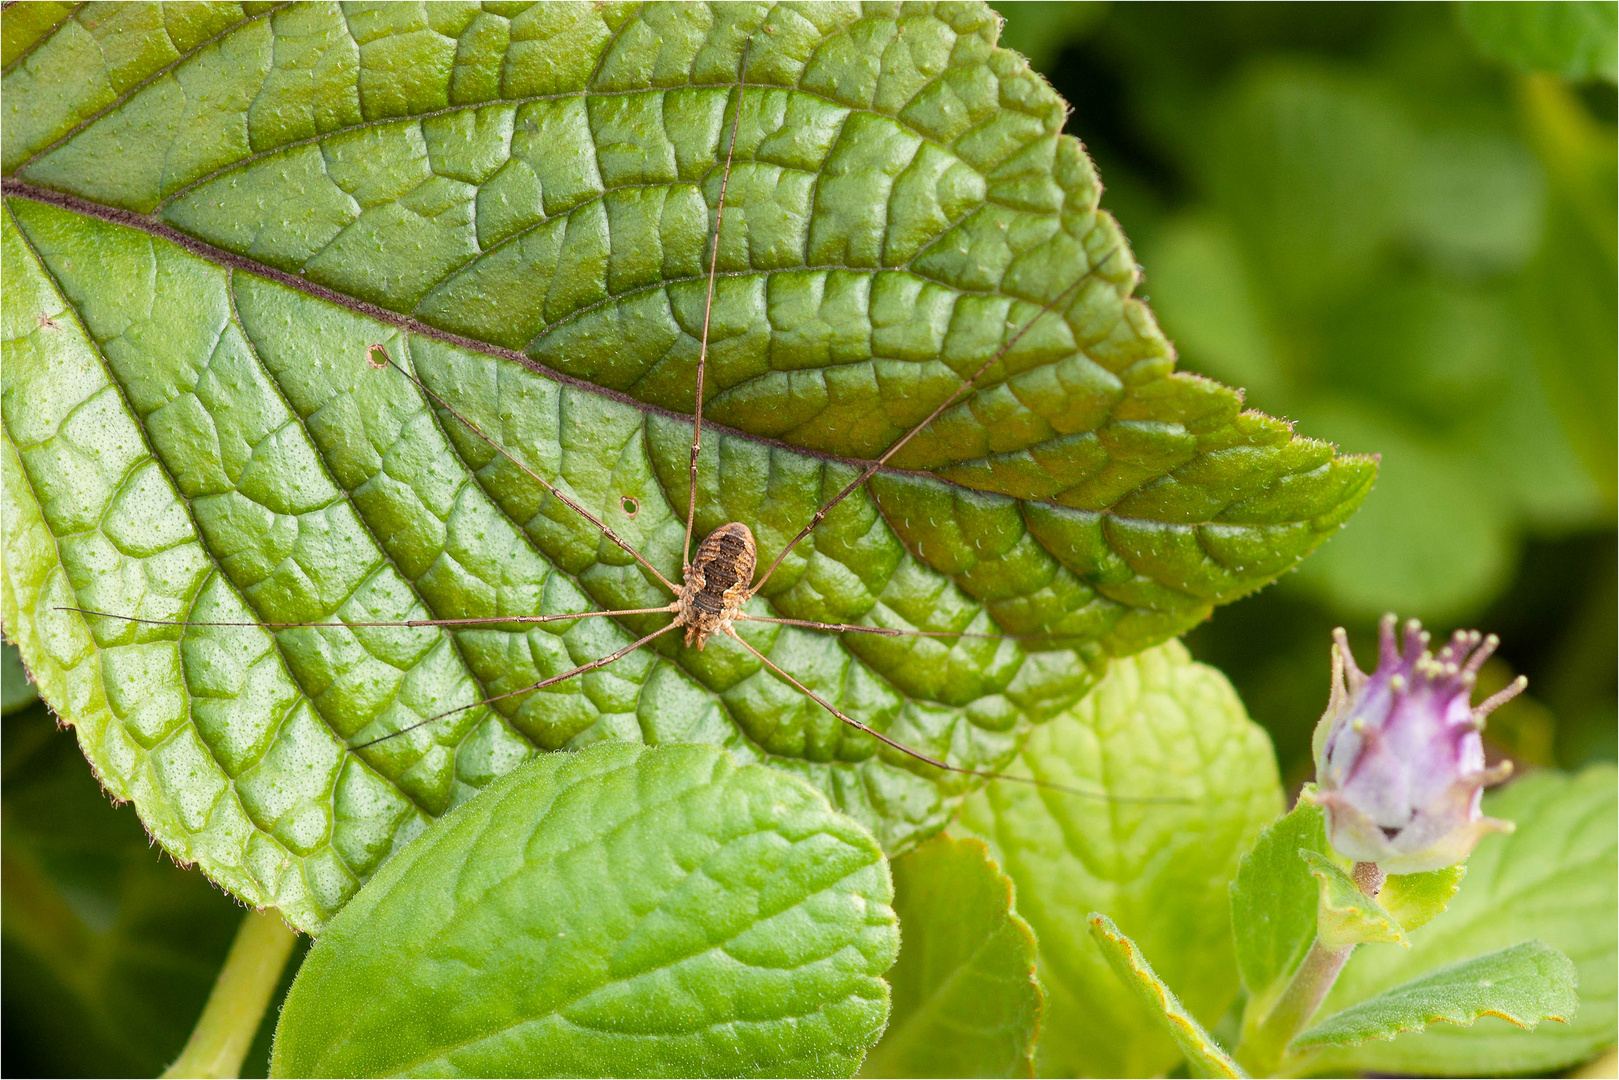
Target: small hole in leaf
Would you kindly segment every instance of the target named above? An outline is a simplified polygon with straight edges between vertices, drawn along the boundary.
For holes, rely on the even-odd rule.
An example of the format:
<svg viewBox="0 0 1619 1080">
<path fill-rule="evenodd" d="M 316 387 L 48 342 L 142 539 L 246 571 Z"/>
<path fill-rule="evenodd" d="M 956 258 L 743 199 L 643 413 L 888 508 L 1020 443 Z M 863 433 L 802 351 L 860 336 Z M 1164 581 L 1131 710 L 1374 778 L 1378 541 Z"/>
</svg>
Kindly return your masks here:
<svg viewBox="0 0 1619 1080">
<path fill-rule="evenodd" d="M 639 513 L 639 502 L 634 498 L 626 495 L 621 497 L 621 508 L 626 516 L 633 519 Z"/>
</svg>

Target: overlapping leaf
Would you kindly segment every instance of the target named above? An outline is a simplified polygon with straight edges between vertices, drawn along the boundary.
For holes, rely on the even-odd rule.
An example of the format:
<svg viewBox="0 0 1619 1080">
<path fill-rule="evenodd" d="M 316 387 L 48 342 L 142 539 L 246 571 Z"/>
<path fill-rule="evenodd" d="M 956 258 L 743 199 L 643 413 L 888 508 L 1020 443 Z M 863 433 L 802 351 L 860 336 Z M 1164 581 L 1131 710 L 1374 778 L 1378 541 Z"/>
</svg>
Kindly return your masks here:
<svg viewBox="0 0 1619 1080">
<path fill-rule="evenodd" d="M 1135 271 L 1079 143 L 1060 135 L 1063 103 L 1014 55 L 994 47 L 995 17 L 983 6 L 858 10 L 836 5 L 388 5 L 369 9 L 313 4 L 5 11 L 5 619 L 49 700 L 76 724 L 89 759 L 167 847 L 254 903 L 275 903 L 303 928 L 319 926 L 396 849 L 438 815 L 535 752 L 607 739 L 711 741 L 798 770 L 898 851 L 942 825 L 962 786 L 874 748 L 730 646 L 644 653 L 545 695 L 517 696 L 357 753 L 347 746 L 602 655 L 652 624 L 632 618 L 509 630 L 170 628 L 83 617 L 67 605 L 164 620 L 354 621 L 624 608 L 667 601 L 644 572 L 394 374 L 366 367 L 365 346 L 382 339 L 435 390 L 604 519 L 675 576 L 706 256 L 731 118 L 741 115 L 720 247 L 707 409 L 724 428 L 706 443 L 698 528 L 744 520 L 771 557 L 822 501 L 1053 300 L 1058 306 L 862 493 L 843 504 L 772 580 L 760 613 L 935 629 L 1056 635 L 1035 641 L 832 637 L 773 627 L 753 643 L 860 719 L 962 765 L 997 767 L 1035 723 L 1076 701 L 1105 657 L 1139 651 L 1283 572 L 1337 528 L 1365 494 L 1373 468 L 1242 408 L 1235 392 L 1181 373 L 1133 288 Z"/>
<path fill-rule="evenodd" d="M 880 976 L 892 963 L 900 941 L 884 859 L 873 838 L 802 781 L 761 766 L 739 768 L 721 749 L 698 746 L 650 748 L 619 744 L 544 758 L 514 773 L 438 825 L 383 871 L 322 936 L 292 986 L 277 1029 L 272 1072 L 280 1076 L 393 1075 L 850 1076 L 887 1019 L 888 991 Z"/>
<path fill-rule="evenodd" d="M 893 1012 L 883 1039 L 867 1057 L 861 1074 L 867 1077 L 958 1077 L 1031 1076 L 1044 994 L 1035 976 L 1036 941 L 1030 927 L 1013 909 L 1013 885 L 989 857 L 982 841 L 944 837 L 934 838 L 894 863 L 895 907 L 903 929 L 902 949 L 887 979 L 893 991 Z"/>
<path fill-rule="evenodd" d="M 1268 738 L 1247 717 L 1229 683 L 1215 670 L 1193 662 L 1177 642 L 1114 663 L 1103 681 L 1078 707 L 1035 730 L 1012 771 L 1073 787 L 1105 790 L 1132 801 L 1108 802 L 997 780 L 969 797 L 953 829 L 983 837 L 1017 887 L 1017 908 L 1039 937 L 1040 978 L 1049 995 L 1036 1063 L 1041 1075 L 1152 1075 L 1172 1067 L 1182 1056 L 1157 1011 L 1150 1011 L 1124 989 L 1088 931 L 1086 913 L 1100 909 L 1134 940 L 1191 1015 L 1210 1026 L 1224 1014 L 1239 988 L 1226 896 L 1239 856 L 1280 809 L 1282 795 Z"/>
</svg>

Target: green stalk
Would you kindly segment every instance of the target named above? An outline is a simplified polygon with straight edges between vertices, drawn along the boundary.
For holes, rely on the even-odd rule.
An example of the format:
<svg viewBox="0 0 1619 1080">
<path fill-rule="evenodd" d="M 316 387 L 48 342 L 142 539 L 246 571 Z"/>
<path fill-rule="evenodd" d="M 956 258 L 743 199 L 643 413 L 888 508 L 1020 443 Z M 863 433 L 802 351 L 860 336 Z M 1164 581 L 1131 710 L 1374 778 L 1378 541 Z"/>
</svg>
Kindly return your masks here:
<svg viewBox="0 0 1619 1080">
<path fill-rule="evenodd" d="M 162 1077 L 237 1078 L 298 935 L 287 927 L 273 908 L 260 911 L 249 911 L 244 918 L 201 1015 L 182 1052 Z"/>
<path fill-rule="evenodd" d="M 1268 1013 L 1255 1024 L 1249 1025 L 1234 1056 L 1253 1076 L 1273 1076 L 1279 1067 L 1290 1043 L 1317 1013 L 1355 947 L 1351 944 L 1342 946 L 1324 946 L 1318 937 L 1300 964 L 1288 984 Z M 1375 900 L 1386 876 L 1374 863 L 1355 863 L 1351 875 L 1363 894 Z"/>
</svg>

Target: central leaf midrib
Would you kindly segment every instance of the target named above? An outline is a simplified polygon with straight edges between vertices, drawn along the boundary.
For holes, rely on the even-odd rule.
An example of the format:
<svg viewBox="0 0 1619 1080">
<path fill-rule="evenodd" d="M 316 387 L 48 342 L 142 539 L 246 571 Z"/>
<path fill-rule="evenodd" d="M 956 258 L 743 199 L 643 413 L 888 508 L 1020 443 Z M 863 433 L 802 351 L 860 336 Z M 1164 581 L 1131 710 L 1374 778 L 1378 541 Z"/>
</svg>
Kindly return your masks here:
<svg viewBox="0 0 1619 1080">
<path fill-rule="evenodd" d="M 3 195 L 39 202 L 103 221 L 132 228 L 167 241 L 196 256 L 221 267 L 249 273 L 403 331 L 491 357 L 517 363 L 557 383 L 633 407 L 642 412 L 690 423 L 692 415 L 652 404 L 551 368 L 521 352 L 443 330 L 412 317 L 371 303 L 207 243 L 150 216 L 104 205 L 7 177 L 0 184 Z M 799 446 L 765 436 L 761 436 L 705 419 L 705 427 L 723 435 L 747 440 L 806 456 L 863 469 L 872 461 Z M 926 472 L 917 472 L 885 466 L 879 472 L 927 477 L 970 491 L 975 490 Z"/>
<path fill-rule="evenodd" d="M 43 203 L 106 222 L 133 228 L 167 241 L 215 265 L 249 273 L 403 331 L 491 357 L 517 363 L 554 382 L 631 407 L 639 411 L 690 424 L 691 414 L 665 408 L 551 368 L 521 352 L 442 330 L 413 317 L 368 302 L 207 243 L 150 216 L 101 204 L 6 177 L 0 184 L 4 195 Z M 862 472 L 875 461 L 799 445 L 704 419 L 704 426 L 720 435 L 741 439 L 815 459 L 845 465 Z M 1066 511 L 1074 510 L 1048 498 L 1011 496 L 975 488 L 930 471 L 905 469 L 883 464 L 874 475 L 924 479 L 979 496 L 1050 505 Z M 1193 527 L 1220 523 L 1214 519 L 1170 523 L 1118 513 L 1111 508 L 1083 511 L 1125 521 Z M 744 270 L 733 274 L 764 273 Z"/>
</svg>

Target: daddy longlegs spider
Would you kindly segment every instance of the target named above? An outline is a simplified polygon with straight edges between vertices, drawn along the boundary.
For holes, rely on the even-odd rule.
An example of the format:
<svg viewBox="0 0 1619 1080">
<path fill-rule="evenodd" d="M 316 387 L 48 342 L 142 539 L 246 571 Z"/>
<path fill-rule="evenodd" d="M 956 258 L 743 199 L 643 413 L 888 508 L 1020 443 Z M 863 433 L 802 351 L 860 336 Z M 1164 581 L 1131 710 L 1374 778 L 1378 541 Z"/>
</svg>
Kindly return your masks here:
<svg viewBox="0 0 1619 1080">
<path fill-rule="evenodd" d="M 1073 297 L 1095 269 L 1088 270 L 1037 311 L 948 396 L 894 442 L 813 514 L 759 575 L 755 535 L 745 522 L 723 523 L 692 548 L 702 444 L 704 389 L 722 224 L 745 91 L 749 40 L 744 46 L 724 166 L 707 247 L 709 267 L 702 333 L 696 367 L 688 500 L 680 582 L 676 584 L 602 520 L 500 444 L 413 373 L 396 362 L 382 343 L 369 344 L 365 359 L 375 370 L 391 369 L 410 381 L 424 397 L 628 554 L 673 597 L 664 606 L 538 615 L 419 619 L 401 622 L 226 622 L 145 619 L 73 607 L 60 609 L 135 623 L 176 626 L 257 627 L 272 631 L 300 628 L 515 626 L 578 620 L 593 617 L 671 614 L 671 622 L 608 654 L 537 682 L 429 716 L 347 749 L 358 752 L 476 707 L 544 689 L 607 666 L 678 628 L 684 630 L 685 644 L 700 651 L 713 634 L 728 637 L 780 678 L 848 726 L 917 761 L 941 771 L 990 780 L 1004 780 L 1112 802 L 1141 803 L 1182 803 L 1185 799 L 1166 796 L 1120 796 L 1040 779 L 954 765 L 922 752 L 848 715 L 788 672 L 737 633 L 736 623 L 754 621 L 825 632 L 946 638 L 1041 639 L 1051 635 L 1022 635 L 920 630 L 761 616 L 744 611 L 746 604 L 763 589 L 796 546 L 810 536 L 832 509 L 867 483 L 914 438 L 960 400 L 1045 316 Z M 628 518 L 639 512 L 639 501 L 625 494 L 619 504 Z M 1116 246 L 1091 263 L 1102 266 L 1117 250 Z"/>
</svg>

